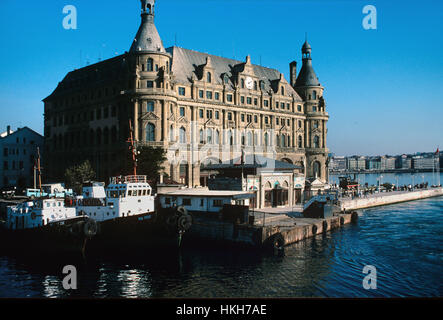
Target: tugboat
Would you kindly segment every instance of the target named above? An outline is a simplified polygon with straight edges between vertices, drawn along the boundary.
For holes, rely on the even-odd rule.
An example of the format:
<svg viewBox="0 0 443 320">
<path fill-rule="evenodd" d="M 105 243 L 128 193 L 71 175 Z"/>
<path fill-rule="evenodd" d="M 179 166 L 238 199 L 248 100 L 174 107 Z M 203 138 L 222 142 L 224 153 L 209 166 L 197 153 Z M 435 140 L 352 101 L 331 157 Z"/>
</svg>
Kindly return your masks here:
<svg viewBox="0 0 443 320">
<path fill-rule="evenodd" d="M 10 252 L 21 252 L 25 251 L 31 253 L 43 252 L 50 253 L 84 253 L 85 246 L 87 241 L 95 236 L 97 232 L 97 224 L 94 220 L 87 217 L 77 216 L 75 208 L 70 208 L 65 205 L 65 200 L 58 198 L 43 198 L 32 201 L 20 203 L 6 208 L 6 214 L 2 214 L 0 218 L 0 243 L 2 243 L 1 249 Z"/>
<path fill-rule="evenodd" d="M 132 135 L 132 127 L 130 122 L 130 148 L 132 152 L 133 168 L 133 175 L 112 177 L 107 187 L 102 182 L 93 182 L 83 187 L 82 196 L 75 198 L 73 203 L 79 217 L 85 217 L 96 220 L 98 224 L 98 235 L 88 242 L 88 250 L 95 251 L 101 251 L 121 249 L 126 250 L 130 248 L 150 248 L 179 247 L 184 233 L 192 226 L 192 216 L 182 207 L 177 207 L 164 213 L 155 210 L 156 198 L 152 193 L 152 189 L 147 180 L 147 175 L 137 175 L 137 163 L 136 156 L 137 152 Z"/>
<path fill-rule="evenodd" d="M 0 250 L 9 252 L 44 253 L 84 253 L 86 242 L 97 234 L 98 227 L 96 221 L 87 217 L 77 215 L 75 208 L 70 207 L 67 199 L 55 194 L 50 195 L 43 192 L 41 181 L 40 158 L 37 158 L 38 162 L 39 187 L 36 194 L 24 201 L 12 202 L 5 209 L 0 211 Z"/>
</svg>

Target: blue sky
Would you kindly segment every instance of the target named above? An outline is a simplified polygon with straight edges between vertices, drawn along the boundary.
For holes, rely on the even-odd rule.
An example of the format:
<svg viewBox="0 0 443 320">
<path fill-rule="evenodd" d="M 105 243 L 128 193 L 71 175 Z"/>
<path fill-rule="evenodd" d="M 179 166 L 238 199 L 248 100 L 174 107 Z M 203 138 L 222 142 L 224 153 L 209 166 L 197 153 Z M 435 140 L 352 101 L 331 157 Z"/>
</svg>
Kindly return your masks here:
<svg viewBox="0 0 443 320">
<path fill-rule="evenodd" d="M 156 24 L 166 48 L 173 45 L 222 56 L 244 60 L 249 53 L 253 63 L 279 69 L 289 80 L 289 63 L 295 59 L 301 68 L 301 49 L 306 31 L 313 50 L 313 64 L 320 81 L 325 87 L 325 97 L 330 118 L 327 144 L 331 151 L 339 155 L 361 154 L 366 155 L 411 153 L 419 151 L 435 151 L 438 145 L 443 149 L 443 106 L 442 99 L 443 77 L 443 2 L 435 0 L 408 1 L 392 0 L 375 1 L 341 0 L 271 0 L 157 0 Z M 128 51 L 140 23 L 140 4 L 138 0 L 59 0 L 26 2 L 13 0 L 0 0 L 0 38 L 2 42 L 0 53 L 0 130 L 4 130 L 9 123 L 13 128 L 27 126 L 43 133 L 43 104 L 41 100 L 50 94 L 68 71 Z M 75 5 L 78 12 L 78 30 L 66 30 L 62 27 L 63 15 L 62 10 L 65 5 Z M 363 7 L 369 3 L 377 8 L 377 30 L 363 30 Z"/>
</svg>

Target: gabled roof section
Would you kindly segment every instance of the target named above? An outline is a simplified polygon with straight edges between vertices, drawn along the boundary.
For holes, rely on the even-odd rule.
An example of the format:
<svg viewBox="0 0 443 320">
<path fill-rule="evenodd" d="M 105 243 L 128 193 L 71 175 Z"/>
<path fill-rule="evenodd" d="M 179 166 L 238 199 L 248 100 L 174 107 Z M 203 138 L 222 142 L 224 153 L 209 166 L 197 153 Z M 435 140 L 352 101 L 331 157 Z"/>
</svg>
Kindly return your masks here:
<svg viewBox="0 0 443 320">
<path fill-rule="evenodd" d="M 235 89 L 235 83 L 238 73 L 243 71 L 247 62 L 230 59 L 173 46 L 165 50 L 173 56 L 172 69 L 173 73 L 177 82 L 188 85 L 193 83 L 192 78 L 202 79 L 201 70 L 206 64 L 208 56 L 210 58 L 211 66 L 215 73 L 212 78 L 212 82 L 216 84 L 222 85 L 225 74 L 230 79 L 228 84 L 231 89 Z M 268 92 L 274 91 L 274 83 L 279 81 L 281 77 L 281 73 L 277 70 L 251 64 L 251 67 L 254 73 L 264 84 L 264 90 Z M 297 101 L 303 101 L 300 97 L 290 85 L 286 81 L 285 88 L 286 95 L 293 95 Z"/>
</svg>

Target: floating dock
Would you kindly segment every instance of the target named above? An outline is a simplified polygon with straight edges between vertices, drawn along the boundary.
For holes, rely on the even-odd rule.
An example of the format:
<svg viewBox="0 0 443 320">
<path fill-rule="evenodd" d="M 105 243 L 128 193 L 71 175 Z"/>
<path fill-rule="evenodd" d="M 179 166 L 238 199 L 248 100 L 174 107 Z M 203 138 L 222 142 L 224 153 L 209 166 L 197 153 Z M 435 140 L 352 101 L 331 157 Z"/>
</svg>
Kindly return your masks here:
<svg viewBox="0 0 443 320">
<path fill-rule="evenodd" d="M 443 187 L 434 188 L 411 191 L 387 192 L 380 193 L 352 199 L 353 198 L 342 198 L 339 200 L 340 204 L 340 209 L 343 211 L 347 211 L 368 208 L 404 202 L 417 200 L 435 197 L 443 196 Z"/>
</svg>

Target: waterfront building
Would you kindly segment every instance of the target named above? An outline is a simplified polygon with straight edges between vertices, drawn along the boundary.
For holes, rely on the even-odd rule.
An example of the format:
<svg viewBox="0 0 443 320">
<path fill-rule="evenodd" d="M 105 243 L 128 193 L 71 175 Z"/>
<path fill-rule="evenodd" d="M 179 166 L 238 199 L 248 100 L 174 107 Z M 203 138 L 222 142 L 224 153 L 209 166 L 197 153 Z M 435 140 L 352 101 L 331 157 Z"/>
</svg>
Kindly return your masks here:
<svg viewBox="0 0 443 320">
<path fill-rule="evenodd" d="M 381 158 L 378 156 L 374 156 L 376 157 L 369 157 L 367 160 L 366 165 L 366 169 L 370 171 L 380 170 L 381 168 Z"/>
<path fill-rule="evenodd" d="M 396 158 L 396 168 L 399 169 L 411 169 L 412 167 L 412 159 L 410 156 L 406 155 L 401 155 Z"/>
<path fill-rule="evenodd" d="M 347 160 L 347 164 L 348 170 L 353 171 L 364 171 L 366 168 L 366 158 L 362 156 L 356 156 L 352 157 L 348 157 Z"/>
<path fill-rule="evenodd" d="M 412 159 L 412 166 L 414 169 L 425 170 L 433 170 L 435 167 L 436 161 L 434 157 L 428 157 L 418 156 L 414 156 Z"/>
<path fill-rule="evenodd" d="M 208 173 L 200 171 L 200 167 L 212 162 L 218 163 L 238 157 L 242 154 L 259 154 L 296 165 L 307 178 L 318 178 L 325 182 L 328 178 L 327 122 L 329 117 L 323 95 L 324 87 L 320 84 L 312 65 L 312 49 L 307 40 L 302 47 L 302 67 L 298 76 L 296 61 L 289 63 L 290 81 L 286 80 L 282 72 L 254 64 L 249 55 L 243 62 L 174 46 L 165 48 L 155 25 L 156 5 L 155 0 L 142 0 L 141 25 L 129 51 L 119 56 L 68 73 L 51 95 L 44 99 L 45 109 L 45 164 L 49 177 L 62 177 L 67 166 L 89 159 L 100 179 L 121 173 L 121 164 L 127 149 L 126 142 L 129 136 L 129 123 L 131 119 L 136 144 L 165 148 L 168 160 L 164 164 L 165 172 L 173 180 L 192 186 L 205 185 Z"/>
<path fill-rule="evenodd" d="M 214 164 L 208 165 L 203 168 L 204 171 L 217 172 L 211 176 L 208 185 L 211 190 L 227 190 L 246 191 L 253 192 L 256 196 L 251 201 L 251 207 L 256 208 L 291 206 L 302 201 L 302 196 L 306 186 L 306 181 L 304 175 L 299 173 L 303 168 L 286 162 L 260 156 L 248 155 L 243 158 L 239 158 L 227 161 L 220 164 Z"/>
<path fill-rule="evenodd" d="M 27 127 L 19 128 L 15 131 L 12 131 L 10 126 L 8 126 L 6 131 L 0 134 L 0 187 L 11 186 L 16 186 L 20 188 L 31 187 L 34 183 L 34 171 L 35 161 L 37 158 L 37 147 L 42 153 L 44 140 L 43 136 Z"/>
<path fill-rule="evenodd" d="M 380 163 L 381 170 L 394 170 L 396 167 L 396 158 L 394 157 L 386 156 L 382 156 L 381 159 L 381 165 Z"/>
<path fill-rule="evenodd" d="M 336 156 L 332 158 L 331 157 L 330 167 L 332 171 L 346 171 L 347 167 L 347 162 L 345 157 L 343 156 Z"/>
</svg>

